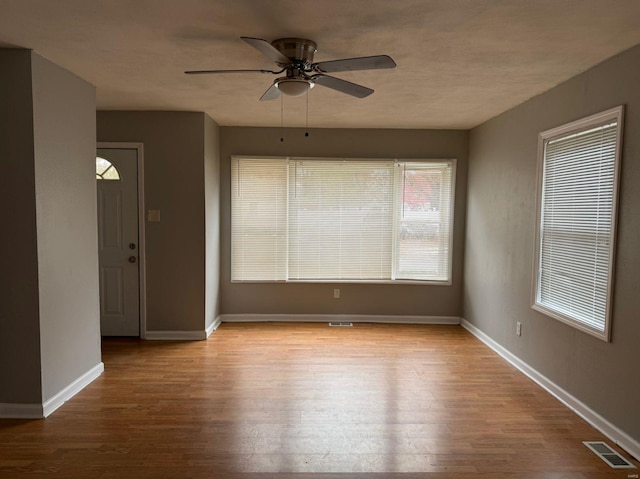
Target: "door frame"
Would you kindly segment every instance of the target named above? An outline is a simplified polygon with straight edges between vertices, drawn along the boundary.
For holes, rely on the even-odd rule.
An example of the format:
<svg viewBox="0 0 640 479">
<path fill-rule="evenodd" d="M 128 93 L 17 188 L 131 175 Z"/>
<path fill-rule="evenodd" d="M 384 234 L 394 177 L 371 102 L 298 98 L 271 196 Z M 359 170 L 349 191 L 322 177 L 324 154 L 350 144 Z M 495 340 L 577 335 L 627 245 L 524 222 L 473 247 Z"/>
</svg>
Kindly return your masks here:
<svg viewBox="0 0 640 479">
<path fill-rule="evenodd" d="M 140 338 L 145 340 L 147 335 L 146 320 L 146 251 L 144 211 L 145 211 L 144 196 L 144 160 L 143 156 L 144 150 L 142 142 L 97 142 L 96 149 L 133 149 L 137 151 L 137 183 L 138 215 L 138 260 L 139 272 L 138 276 L 139 284 L 139 322 Z"/>
</svg>

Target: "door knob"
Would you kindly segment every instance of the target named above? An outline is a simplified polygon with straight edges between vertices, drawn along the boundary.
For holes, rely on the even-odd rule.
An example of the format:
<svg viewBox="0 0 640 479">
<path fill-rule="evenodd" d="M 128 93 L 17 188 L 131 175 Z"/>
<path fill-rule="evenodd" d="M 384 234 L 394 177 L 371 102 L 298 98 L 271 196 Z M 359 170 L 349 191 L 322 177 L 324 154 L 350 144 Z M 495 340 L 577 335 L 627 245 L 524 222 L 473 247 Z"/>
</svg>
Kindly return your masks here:
<svg viewBox="0 0 640 479">
<path fill-rule="evenodd" d="M 130 256 L 128 259 L 129 262 L 132 263 L 136 263 L 137 259 L 137 257 L 135 256 Z"/>
</svg>

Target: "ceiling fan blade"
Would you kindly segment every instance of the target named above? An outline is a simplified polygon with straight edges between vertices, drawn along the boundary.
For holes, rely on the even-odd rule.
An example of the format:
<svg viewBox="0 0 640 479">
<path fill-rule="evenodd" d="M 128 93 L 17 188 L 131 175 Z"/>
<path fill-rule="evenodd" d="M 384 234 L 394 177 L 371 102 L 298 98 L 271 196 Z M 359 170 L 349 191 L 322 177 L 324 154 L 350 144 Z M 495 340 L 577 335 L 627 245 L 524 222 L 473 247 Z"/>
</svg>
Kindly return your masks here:
<svg viewBox="0 0 640 479">
<path fill-rule="evenodd" d="M 277 87 L 275 83 L 268 89 L 267 89 L 265 93 L 261 96 L 260 100 L 263 101 L 273 100 L 279 98 L 281 94 L 280 90 Z"/>
<path fill-rule="evenodd" d="M 268 73 L 277 74 L 278 72 L 273 71 L 269 70 L 257 69 L 233 69 L 229 70 L 201 70 L 185 71 L 184 74 L 217 74 L 238 73 L 255 72 L 264 73 Z"/>
<path fill-rule="evenodd" d="M 285 56 L 268 42 L 268 41 L 261 39 L 249 37 L 241 37 L 241 39 L 259 51 L 270 60 L 281 66 L 292 65 L 292 61 Z"/>
<path fill-rule="evenodd" d="M 312 67 L 315 71 L 326 73 L 349 71 L 381 69 L 396 68 L 396 63 L 392 58 L 386 55 L 380 55 L 376 56 L 362 57 L 321 62 L 313 64 Z"/>
<path fill-rule="evenodd" d="M 319 74 L 312 77 L 312 79 L 315 83 L 358 98 L 364 98 L 374 93 L 374 90 L 354 83 L 331 76 Z"/>
</svg>

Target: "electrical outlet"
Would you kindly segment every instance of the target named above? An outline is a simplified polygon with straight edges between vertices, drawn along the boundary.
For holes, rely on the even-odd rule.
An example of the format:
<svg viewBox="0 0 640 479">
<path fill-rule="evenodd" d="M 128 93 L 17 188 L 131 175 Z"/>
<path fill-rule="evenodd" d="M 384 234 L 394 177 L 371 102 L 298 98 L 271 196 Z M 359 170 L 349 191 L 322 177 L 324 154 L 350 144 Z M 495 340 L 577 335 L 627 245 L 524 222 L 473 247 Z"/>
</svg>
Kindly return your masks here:
<svg viewBox="0 0 640 479">
<path fill-rule="evenodd" d="M 516 334 L 519 336 L 521 336 L 522 330 L 522 323 L 518 321 L 517 323 L 516 321 Z"/>
<path fill-rule="evenodd" d="M 335 299 L 339 299 L 340 297 L 340 289 L 337 288 L 333 290 L 333 298 Z"/>
</svg>

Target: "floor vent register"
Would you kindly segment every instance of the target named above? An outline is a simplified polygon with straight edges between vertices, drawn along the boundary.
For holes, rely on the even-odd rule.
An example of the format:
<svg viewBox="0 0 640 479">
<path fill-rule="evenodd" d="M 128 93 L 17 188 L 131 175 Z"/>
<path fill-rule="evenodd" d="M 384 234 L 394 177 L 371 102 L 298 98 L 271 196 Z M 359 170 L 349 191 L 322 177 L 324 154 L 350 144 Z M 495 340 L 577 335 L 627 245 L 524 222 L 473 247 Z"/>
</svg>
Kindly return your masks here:
<svg viewBox="0 0 640 479">
<path fill-rule="evenodd" d="M 583 443 L 610 466 L 610 467 L 618 469 L 635 469 L 636 467 L 628 461 L 604 442 L 600 441 L 584 441 Z"/>
</svg>

